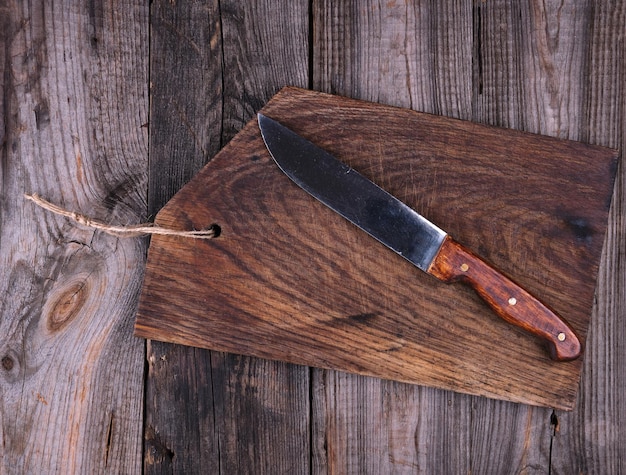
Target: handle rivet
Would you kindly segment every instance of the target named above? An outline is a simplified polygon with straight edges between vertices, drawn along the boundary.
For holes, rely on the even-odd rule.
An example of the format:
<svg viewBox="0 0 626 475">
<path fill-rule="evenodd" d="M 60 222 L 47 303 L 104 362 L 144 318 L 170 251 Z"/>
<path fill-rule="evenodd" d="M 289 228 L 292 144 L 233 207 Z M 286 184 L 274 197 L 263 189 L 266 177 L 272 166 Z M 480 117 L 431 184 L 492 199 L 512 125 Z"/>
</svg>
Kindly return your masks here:
<svg viewBox="0 0 626 475">
<path fill-rule="evenodd" d="M 469 268 L 468 264 L 464 263 L 460 266 L 461 271 L 466 272 L 470 269 Z"/>
<path fill-rule="evenodd" d="M 557 339 L 561 342 L 565 341 L 566 337 L 565 333 L 562 332 L 557 335 Z"/>
<path fill-rule="evenodd" d="M 516 298 L 512 297 L 508 300 L 509 305 L 516 305 L 517 301 Z"/>
</svg>

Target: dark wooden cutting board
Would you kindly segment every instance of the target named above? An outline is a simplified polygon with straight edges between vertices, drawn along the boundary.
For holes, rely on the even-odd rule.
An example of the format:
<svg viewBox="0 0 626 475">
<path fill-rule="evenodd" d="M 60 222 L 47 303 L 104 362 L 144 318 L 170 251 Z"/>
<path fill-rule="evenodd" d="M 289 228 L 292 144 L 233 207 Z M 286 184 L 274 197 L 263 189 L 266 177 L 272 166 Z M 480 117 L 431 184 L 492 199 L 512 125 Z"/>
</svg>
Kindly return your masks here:
<svg viewBox="0 0 626 475">
<path fill-rule="evenodd" d="M 158 214 L 156 223 L 178 229 L 203 229 L 216 222 L 222 228 L 220 237 L 208 241 L 162 236 L 152 237 L 135 331 L 141 337 L 367 375 L 518 402 L 568 409 L 575 403 L 582 360 L 555 364 L 538 341 L 501 320 L 470 290 L 458 284 L 446 285 L 425 274 L 299 189 L 274 164 L 263 143 L 254 119 L 189 183 Z M 566 318 L 585 342 L 612 193 L 617 153 L 609 149 L 446 118 L 293 88 L 285 88 L 264 107 L 263 112 L 317 143 L 408 204 L 517 281 Z"/>
</svg>

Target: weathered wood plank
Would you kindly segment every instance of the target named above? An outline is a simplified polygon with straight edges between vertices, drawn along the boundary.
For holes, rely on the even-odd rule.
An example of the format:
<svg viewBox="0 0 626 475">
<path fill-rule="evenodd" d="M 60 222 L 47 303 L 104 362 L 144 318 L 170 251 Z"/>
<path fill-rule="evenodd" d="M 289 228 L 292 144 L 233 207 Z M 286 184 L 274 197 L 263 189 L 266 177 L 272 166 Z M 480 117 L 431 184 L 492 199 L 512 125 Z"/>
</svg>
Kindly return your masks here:
<svg viewBox="0 0 626 475">
<path fill-rule="evenodd" d="M 626 365 L 626 330 L 622 319 L 626 312 L 626 195 L 626 172 L 623 153 L 618 171 L 604 255 L 596 295 L 596 304 L 589 335 L 588 350 L 577 408 L 573 413 L 558 413 L 559 431 L 553 443 L 553 466 L 555 473 L 623 473 L 626 469 L 626 405 L 623 397 L 626 386 L 626 374 L 623 369 Z M 585 42 L 586 50 L 581 87 L 585 96 L 578 114 L 581 124 L 580 136 L 586 141 L 622 149 L 626 143 L 626 45 L 624 35 L 626 20 L 626 4 L 622 2 L 591 2 L 586 12 L 587 25 Z"/>
<path fill-rule="evenodd" d="M 475 84 L 473 120 L 521 130 L 573 140 L 580 140 L 584 125 L 581 113 L 584 104 L 586 91 L 582 86 L 585 78 L 587 45 L 583 38 L 587 36 L 590 13 L 588 4 L 584 2 L 557 2 L 550 1 L 519 3 L 494 2 L 489 4 L 477 2 L 474 6 L 475 28 Z"/>
<path fill-rule="evenodd" d="M 150 14 L 151 45 L 150 64 L 151 87 L 150 132 L 149 208 L 151 212 L 157 210 L 217 152 L 221 145 L 221 128 L 223 106 L 222 89 L 222 32 L 220 22 L 219 1 L 206 1 L 179 2 L 157 1 L 152 3 Z"/>
<path fill-rule="evenodd" d="M 152 9 L 152 97 L 150 138 L 151 178 L 150 210 L 154 213 L 211 157 L 229 140 L 278 89 L 286 84 L 306 86 L 308 79 L 308 18 L 306 2 L 271 2 L 203 1 L 185 5 L 164 1 L 154 1 Z M 149 473 L 196 470 L 231 473 L 292 473 L 294 467 L 305 472 L 309 462 L 309 406 L 308 369 L 274 362 L 151 342 L 148 353 L 150 369 L 147 380 L 145 470 Z"/>
<path fill-rule="evenodd" d="M 313 4 L 312 89 L 355 98 L 463 119 L 470 119 L 472 99 L 472 26 L 471 3 L 459 1 L 439 2 L 408 1 L 396 2 L 353 1 L 333 2 L 326 0 L 316 0 Z"/>
<path fill-rule="evenodd" d="M 616 78 L 623 74 L 624 44 L 618 31 L 623 25 L 623 4 L 619 10 L 605 3 L 598 5 L 575 2 L 549 2 L 516 6 L 491 2 L 477 4 L 481 49 L 481 94 L 476 96 L 475 119 L 566 138 L 580 139 L 612 147 L 623 147 L 623 84 Z M 574 412 L 550 414 L 546 411 L 535 411 L 532 424 L 542 430 L 532 432 L 526 443 L 530 453 L 545 453 L 541 466 L 565 473 L 620 473 L 624 437 L 620 437 L 620 422 L 624 411 L 616 401 L 623 383 L 612 368 L 619 368 L 624 357 L 619 344 L 623 335 L 617 322 L 623 313 L 624 297 L 623 273 L 620 269 L 623 244 L 623 171 L 618 177 L 604 258 L 597 289 L 597 303 L 592 320 L 578 404 Z M 549 417 L 554 426 L 546 431 Z M 487 410 L 478 420 L 489 417 Z M 512 27 L 502 29 L 503 23 Z"/>
<path fill-rule="evenodd" d="M 307 368 L 271 361 L 213 352 L 211 358 L 214 378 L 215 410 L 220 419 L 220 462 L 222 473 L 280 473 L 307 472 L 309 463 L 309 372 Z M 308 79 L 308 2 L 303 0 L 259 1 L 247 1 L 229 0 L 220 2 L 224 60 L 223 89 L 222 144 L 227 143 L 281 87 L 287 84 L 306 86 Z"/>
<path fill-rule="evenodd" d="M 36 192 L 64 206 L 119 224 L 133 223 L 145 219 L 145 200 L 147 152 L 147 40 L 147 8 L 144 2 L 43 2 L 5 2 L 0 8 L 1 21 L 0 74 L 3 90 L 0 100 L 2 147 L 0 180 L 2 203 L 0 234 L 0 352 L 0 473 L 136 473 L 141 470 L 142 389 L 144 344 L 132 336 L 133 317 L 141 283 L 146 246 L 145 240 L 122 240 L 77 227 L 26 202 L 22 194 Z"/>
<path fill-rule="evenodd" d="M 473 120 L 538 133 L 563 137 L 560 127 L 568 127 L 560 120 L 567 111 L 559 109 L 563 104 L 575 110 L 577 103 L 563 102 L 563 94 L 567 95 L 572 87 L 576 96 L 579 86 L 565 81 L 558 83 L 558 76 L 562 75 L 561 66 L 567 70 L 575 61 L 582 61 L 573 50 L 582 46 L 569 36 L 562 38 L 557 52 L 552 44 L 549 50 L 547 36 L 562 24 L 566 31 L 570 15 L 563 18 L 542 15 L 538 5 L 497 2 L 484 3 L 474 2 L 474 71 Z M 554 428 L 551 424 L 553 412 L 548 409 L 520 409 L 521 418 L 513 415 L 517 410 L 511 406 L 481 402 L 475 406 L 471 437 L 477 441 L 473 450 L 474 469 L 478 471 L 498 471 L 495 459 L 491 456 L 493 444 L 508 450 L 507 464 L 499 466 L 502 473 L 513 473 L 530 468 L 546 472 L 550 470 Z M 545 113 L 549 108 L 554 120 L 547 125 Z M 555 63 L 557 53 L 562 64 Z M 544 3 L 543 8 L 551 8 Z"/>
<path fill-rule="evenodd" d="M 267 0 L 244 1 L 230 0 L 220 2 L 222 19 L 224 59 L 224 110 L 222 136 L 222 144 L 228 142 L 256 113 L 278 90 L 287 85 L 306 87 L 308 83 L 308 33 L 309 29 L 308 2 L 301 0 L 290 1 L 286 0 L 273 1 Z"/>
<path fill-rule="evenodd" d="M 319 1 L 313 10 L 313 88 L 328 92 L 460 118 L 470 118 L 472 102 L 472 36 L 473 18 L 469 3 L 394 2 L 383 7 L 373 2 L 333 2 Z M 375 468 L 385 468 L 388 472 L 409 473 L 468 473 L 471 467 L 471 447 L 468 432 L 471 426 L 473 398 L 444 391 L 339 373 L 314 370 L 313 385 L 312 441 L 313 459 L 315 472 L 376 473 Z M 372 427 L 381 428 L 372 435 Z M 374 414 L 369 420 L 363 415 Z"/>
<path fill-rule="evenodd" d="M 152 215 L 220 148 L 222 112 L 222 50 L 219 1 L 185 2 L 154 1 L 150 13 L 150 73 L 151 81 L 150 120 L 149 210 Z M 218 425 L 214 413 L 210 354 L 203 351 L 149 341 L 147 348 L 148 370 L 146 381 L 144 467 L 145 473 L 166 473 L 195 471 L 201 466 L 212 474 L 219 471 L 219 456 Z"/>
<path fill-rule="evenodd" d="M 470 398 L 458 394 L 377 379 L 361 377 L 334 371 L 314 371 L 313 384 L 313 473 L 470 473 L 470 459 L 459 455 L 468 454 L 471 448 L 467 435 L 471 421 Z"/>
<path fill-rule="evenodd" d="M 310 409 L 308 368 L 273 362 L 267 360 L 213 352 L 212 359 L 214 402 L 219 424 L 220 458 L 220 469 L 222 473 L 259 473 L 276 474 L 309 473 L 310 454 L 309 443 L 309 417 Z"/>
</svg>

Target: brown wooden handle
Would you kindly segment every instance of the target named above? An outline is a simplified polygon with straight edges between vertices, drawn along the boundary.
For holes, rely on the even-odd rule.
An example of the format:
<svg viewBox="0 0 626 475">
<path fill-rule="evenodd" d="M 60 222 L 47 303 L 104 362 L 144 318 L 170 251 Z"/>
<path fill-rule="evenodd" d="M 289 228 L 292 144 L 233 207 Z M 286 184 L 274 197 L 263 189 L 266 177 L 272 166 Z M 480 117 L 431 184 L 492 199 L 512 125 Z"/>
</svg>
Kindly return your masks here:
<svg viewBox="0 0 626 475">
<path fill-rule="evenodd" d="M 580 341 L 569 325 L 553 311 L 515 283 L 448 236 L 428 270 L 430 274 L 445 282 L 461 281 L 469 284 L 492 308 L 503 319 L 543 339 L 548 345 L 551 357 L 558 361 L 566 361 L 575 359 L 580 355 L 582 350 Z"/>
</svg>

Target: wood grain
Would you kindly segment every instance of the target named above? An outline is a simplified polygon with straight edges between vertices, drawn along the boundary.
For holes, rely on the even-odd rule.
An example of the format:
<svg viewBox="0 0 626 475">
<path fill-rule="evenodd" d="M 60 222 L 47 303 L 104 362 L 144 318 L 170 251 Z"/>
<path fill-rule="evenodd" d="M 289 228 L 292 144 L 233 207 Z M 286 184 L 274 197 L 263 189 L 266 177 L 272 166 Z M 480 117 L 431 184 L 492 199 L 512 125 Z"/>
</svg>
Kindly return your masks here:
<svg viewBox="0 0 626 475">
<path fill-rule="evenodd" d="M 329 1 L 270 3 L 261 1 L 221 2 L 225 36 L 223 62 L 217 59 L 220 47 L 205 32 L 216 20 L 215 1 L 200 0 L 172 3 L 180 13 L 164 11 L 158 1 L 132 8 L 119 2 L 5 2 L 0 5 L 0 135 L 2 144 L 0 254 L 3 267 L 0 330 L 13 349 L 0 355 L 1 472 L 5 473 L 94 472 L 139 473 L 142 437 L 140 432 L 141 362 L 130 339 L 124 294 L 95 297 L 102 273 L 117 277 L 106 284 L 117 288 L 119 275 L 140 271 L 142 264 L 122 241 L 103 242 L 21 202 L 22 192 L 40 192 L 55 202 L 117 224 L 145 221 L 145 196 L 149 196 L 151 216 L 285 84 L 295 84 L 342 95 L 619 148 L 624 145 L 624 1 L 469 2 Z M 150 342 L 148 364 L 147 416 L 162 421 L 157 435 L 147 423 L 146 433 L 165 456 L 173 455 L 174 462 L 160 467 L 204 473 L 214 468 L 214 434 L 228 434 L 228 469 L 238 460 L 242 471 L 277 473 L 263 464 L 273 457 L 291 472 L 340 473 L 624 473 L 625 434 L 624 373 L 625 256 L 624 171 L 620 167 L 599 274 L 577 405 L 568 413 L 333 371 L 299 368 L 290 376 L 294 389 L 277 405 L 285 374 L 280 365 L 262 360 Z M 311 449 L 283 450 L 283 441 L 308 439 L 303 425 L 278 423 L 276 431 L 284 440 L 267 437 L 276 413 L 293 412 L 294 421 L 310 410 Z M 116 189 L 125 177 L 148 175 L 145 138 L 148 103 L 147 62 L 151 58 L 152 96 L 167 114 L 153 108 L 149 188 L 145 179 Z M 170 30 L 172 45 L 146 48 L 149 24 Z M 53 330 L 41 331 L 42 282 L 47 282 L 46 309 L 58 309 Z M 91 276 L 89 292 L 77 291 L 80 269 L 104 268 Z M 93 243 L 95 251 L 104 249 L 105 266 L 79 243 Z M 126 264 L 108 258 L 113 246 L 127 257 Z M 175 45 L 190 52 L 175 58 L 166 51 Z M 127 198 L 101 198 L 114 188 Z M 36 355 L 42 366 L 19 365 Z M 135 278 L 129 278 L 128 293 L 137 292 Z M 62 333 L 76 335 L 81 327 L 80 338 L 60 339 Z M 235 441 L 245 433 L 245 450 Z M 106 352 L 95 340 L 109 341 Z M 79 364 L 80 350 L 90 363 Z M 179 445 L 168 451 L 171 436 Z M 308 397 L 303 385 L 311 375 Z M 144 467 L 147 472 L 160 469 L 156 464 Z"/>
<path fill-rule="evenodd" d="M 476 29 L 480 40 L 484 87 L 477 103 L 475 120 L 507 124 L 513 127 L 615 147 L 622 147 L 623 109 L 618 98 L 624 86 L 613 79 L 616 72 L 623 68 L 623 43 L 618 25 L 623 17 L 623 5 L 570 2 L 546 2 L 519 7 L 505 2 L 476 4 L 480 28 Z M 610 368 L 619 367 L 624 354 L 615 342 L 620 339 L 615 321 L 623 312 L 623 292 L 615 290 L 621 279 L 614 268 L 619 259 L 613 250 L 615 243 L 623 241 L 620 237 L 623 220 L 614 218 L 623 214 L 619 191 L 622 186 L 618 177 L 605 251 L 600 271 L 594 313 L 592 318 L 581 387 L 576 409 L 570 414 L 535 411 L 535 417 L 543 418 L 544 423 L 534 422 L 532 426 L 543 427 L 543 432 L 532 432 L 526 444 L 534 452 L 549 450 L 550 458 L 543 465 L 555 472 L 574 473 L 620 473 L 620 460 L 616 454 L 625 450 L 616 431 L 624 415 L 614 398 L 619 396 L 619 378 Z M 558 422 L 557 430 L 550 429 L 551 438 L 546 437 L 548 422 L 554 416 Z M 481 411 L 482 418 L 490 409 Z"/>
<path fill-rule="evenodd" d="M 152 84 L 150 170 L 151 179 L 149 208 L 154 214 L 226 143 L 284 83 L 306 86 L 307 79 L 307 2 L 272 2 L 204 1 L 191 3 L 156 1 L 151 4 L 152 58 L 151 80 Z M 309 404 L 308 369 L 277 362 L 151 341 L 148 347 L 148 371 L 146 384 L 145 473 L 197 472 L 250 473 L 293 473 L 293 467 L 305 470 L 309 459 Z"/>
<path fill-rule="evenodd" d="M 221 128 L 223 104 L 222 35 L 218 1 L 185 2 L 153 1 L 150 13 L 150 67 L 151 89 L 150 116 L 150 150 L 148 208 L 151 216 L 220 149 L 221 141 Z M 209 472 L 219 472 L 219 418 L 215 415 L 212 385 L 211 356 L 207 352 L 149 341 L 147 348 L 148 369 L 145 382 L 146 403 L 143 440 L 144 472 L 149 474 L 193 471 L 193 467 L 202 466 Z"/>
<path fill-rule="evenodd" d="M 468 2 L 388 2 L 384 4 L 370 0 L 335 2 L 327 0 L 315 0 L 312 8 L 313 52 L 312 56 L 313 68 L 312 84 L 314 89 L 360 99 L 468 120 L 472 111 L 473 44 L 472 39 L 472 4 Z"/>
<path fill-rule="evenodd" d="M 317 89 L 372 100 L 380 94 L 387 103 L 429 111 L 432 104 L 444 104 L 439 113 L 452 116 L 458 112 L 449 106 L 450 95 L 445 88 L 435 89 L 434 84 L 459 84 L 470 87 L 450 88 L 461 107 L 460 115 L 475 121 L 555 135 L 615 147 L 623 145 L 623 81 L 618 80 L 623 69 L 623 41 L 619 30 L 624 14 L 621 2 L 529 2 L 521 4 L 498 1 L 460 5 L 455 2 L 409 2 L 409 12 L 420 12 L 420 28 L 388 25 L 389 9 L 363 3 L 363 8 L 331 15 L 329 8 L 318 10 L 315 19 L 320 25 L 316 41 L 326 62 L 315 77 Z M 447 392 L 412 388 L 413 398 L 422 401 L 413 408 L 420 427 L 435 433 L 444 425 L 450 438 L 467 438 L 469 446 L 452 450 L 443 438 L 418 437 L 413 452 L 423 455 L 422 464 L 412 466 L 419 473 L 442 472 L 446 460 L 465 460 L 475 473 L 517 473 L 531 471 L 575 473 L 619 473 L 624 437 L 619 436 L 624 416 L 619 400 L 622 356 L 619 316 L 623 314 L 624 288 L 619 265 L 623 257 L 623 208 L 618 179 L 597 291 L 598 302 L 593 316 L 577 410 L 567 415 L 557 411 L 558 431 L 554 427 L 552 410 L 526 407 L 476 398 L 451 401 L 468 412 L 460 415 L 438 410 L 436 420 L 429 419 L 431 408 L 446 408 L 451 398 Z M 400 60 L 388 71 L 366 67 L 362 60 L 353 65 L 352 57 L 404 57 L 416 63 L 417 67 L 407 74 L 406 87 L 381 79 L 406 70 Z M 350 440 L 363 432 L 365 426 L 357 421 L 332 432 L 325 430 L 326 412 L 316 413 L 322 438 L 335 441 Z M 358 407 L 368 407 L 372 396 L 361 391 L 357 400 L 339 396 L 328 402 L 337 412 L 356 411 Z M 342 379 L 333 379 L 333 394 L 352 391 L 366 380 L 356 377 L 348 384 Z M 328 457 L 343 468 L 372 454 L 356 451 L 344 459 Z M 411 91 L 426 91 L 425 98 L 410 104 Z M 430 67 L 430 60 L 444 66 L 445 76 Z M 352 31 L 359 24 L 358 34 L 352 34 L 348 44 L 341 32 Z M 444 40 L 428 50 L 432 38 L 444 36 Z M 389 39 L 400 32 L 400 39 L 389 48 Z M 368 29 L 379 22 L 383 25 L 378 31 Z M 543 115 L 543 110 L 551 111 L 549 122 Z M 422 46 L 430 55 L 418 55 Z M 470 420 L 469 429 L 461 421 Z M 403 2 L 393 4 L 401 10 Z M 390 440 L 383 435 L 380 443 Z M 370 38 L 380 38 L 377 45 Z"/>
<path fill-rule="evenodd" d="M 570 407 L 575 398 L 580 362 L 553 364 L 539 345 L 496 318 L 472 291 L 464 292 L 429 279 L 400 257 L 380 250 L 379 244 L 293 185 L 275 166 L 262 142 L 254 120 L 158 214 L 158 222 L 169 227 L 200 228 L 216 221 L 223 231 L 218 240 L 202 243 L 153 238 L 136 329 L 141 336 L 310 365 L 325 367 L 525 402 Z M 615 156 L 611 150 L 509 131 L 287 87 L 262 111 L 333 153 L 474 248 L 564 315 L 584 340 L 595 285 L 595 274 L 604 238 Z M 520 192 L 519 176 L 537 190 L 535 196 Z M 586 223 L 584 240 L 569 217 L 574 215 Z M 568 174 L 555 179 L 563 161 L 567 163 Z M 506 341 L 508 346 L 485 344 Z"/>
<path fill-rule="evenodd" d="M 313 86 L 317 90 L 470 120 L 474 107 L 475 71 L 478 65 L 476 50 L 474 4 L 467 2 L 394 2 L 383 5 L 375 2 L 360 2 L 361 9 L 354 7 L 343 10 L 336 7 L 357 2 L 316 2 L 313 17 Z M 510 440 L 510 435 L 524 430 L 524 422 L 510 417 L 497 419 L 501 424 L 489 431 L 472 430 L 472 407 L 480 406 L 482 399 L 461 397 L 450 392 L 412 385 L 401 386 L 401 392 L 391 391 L 388 386 L 398 387 L 397 383 L 351 375 L 336 377 L 334 371 L 327 376 L 325 370 L 312 370 L 315 399 L 313 417 L 314 437 L 326 443 L 315 445 L 314 460 L 322 461 L 321 470 L 327 467 L 346 472 L 358 463 L 395 465 L 397 459 L 406 463 L 406 471 L 426 473 L 465 472 L 467 467 L 481 467 L 478 455 L 482 447 L 488 455 L 495 445 L 481 442 L 494 433 L 505 440 Z M 372 410 L 380 406 L 388 408 L 374 424 L 385 429 L 376 434 L 373 445 L 389 447 L 389 455 L 374 450 L 328 451 L 327 447 L 348 445 L 369 435 L 369 422 L 357 416 L 345 424 L 330 424 L 333 418 Z M 377 68 L 360 58 L 390 58 L 387 68 Z M 499 472 L 498 467 L 488 462 L 482 466 L 485 472 Z M 409 408 L 399 414 L 392 409 L 406 401 Z M 398 424 L 406 438 L 396 442 Z M 520 450 L 513 450 L 507 457 L 519 456 Z M 402 459 L 396 456 L 396 450 L 403 450 Z M 319 381 L 326 381 L 325 386 L 319 387 Z M 491 415 L 487 410 L 482 419 Z"/>
<path fill-rule="evenodd" d="M 624 241 L 626 234 L 626 173 L 623 153 L 626 134 L 626 123 L 624 113 L 626 109 L 626 45 L 623 34 L 623 23 L 626 17 L 626 4 L 622 2 L 591 4 L 588 13 L 587 55 L 584 70 L 588 75 L 584 81 L 585 102 L 582 109 L 584 120 L 580 133 L 589 142 L 622 149 L 621 157 L 610 216 L 607 240 L 600 269 L 594 311 L 589 333 L 588 352 L 583 371 L 580 393 L 575 411 L 571 413 L 559 414 L 559 432 L 555 438 L 553 464 L 555 472 L 622 473 L 626 468 L 623 455 L 626 451 L 626 407 L 623 402 L 623 389 L 626 385 L 626 375 L 622 369 L 626 361 L 626 334 L 622 319 L 626 312 L 626 283 Z"/>
<path fill-rule="evenodd" d="M 0 75 L 3 91 L 0 100 L 1 167 L 0 284 L 0 473 L 138 473 L 141 469 L 142 388 L 144 344 L 132 336 L 132 323 L 142 276 L 147 242 L 140 240 L 120 240 L 80 227 L 37 208 L 22 197 L 24 193 L 38 193 L 59 204 L 117 224 L 135 223 L 145 219 L 145 196 L 147 153 L 147 7 L 141 2 L 90 3 L 80 2 L 4 2 L 0 9 Z"/>
<path fill-rule="evenodd" d="M 316 89 L 489 123 L 562 136 L 548 125 L 560 123 L 567 137 L 618 147 L 623 133 L 620 74 L 620 9 L 605 1 L 592 7 L 589 2 L 548 2 L 520 5 L 498 2 L 389 3 L 384 5 L 371 2 L 328 4 L 318 1 L 312 9 L 311 75 Z M 368 460 L 367 466 L 403 467 L 393 463 L 408 460 L 407 469 L 423 473 L 442 472 L 447 467 L 470 467 L 481 473 L 514 473 L 532 470 L 549 471 L 553 459 L 583 472 L 616 473 L 618 466 L 620 418 L 619 387 L 620 334 L 615 319 L 619 316 L 623 294 L 619 269 L 623 213 L 615 202 L 607 240 L 609 252 L 605 257 L 598 288 L 599 310 L 592 320 L 601 326 L 589 335 L 599 354 L 585 360 L 580 408 L 570 415 L 558 413 L 558 431 L 554 430 L 552 411 L 471 397 L 341 373 L 313 370 L 312 393 L 314 433 L 313 457 L 319 471 L 340 470 Z M 383 403 L 389 409 L 405 400 L 413 402 L 409 413 L 386 412 L 375 422 L 356 414 Z M 396 432 L 391 430 L 405 422 L 408 435 L 403 458 L 396 458 Z M 348 412 L 356 416 L 329 432 L 327 422 Z M 258 14 L 249 26 L 261 30 L 273 21 Z M 354 450 L 339 452 L 326 449 L 354 441 Z M 341 376 L 327 378 L 328 392 L 316 384 L 325 374 Z M 547 120 L 542 115 L 546 106 L 558 120 Z M 364 449 L 382 445 L 391 447 L 389 452 Z M 372 435 L 371 424 L 387 428 Z M 401 395 L 390 390 L 390 385 L 403 387 Z M 449 444 L 450 439 L 466 443 Z"/>
</svg>

